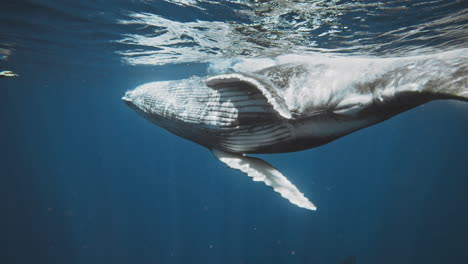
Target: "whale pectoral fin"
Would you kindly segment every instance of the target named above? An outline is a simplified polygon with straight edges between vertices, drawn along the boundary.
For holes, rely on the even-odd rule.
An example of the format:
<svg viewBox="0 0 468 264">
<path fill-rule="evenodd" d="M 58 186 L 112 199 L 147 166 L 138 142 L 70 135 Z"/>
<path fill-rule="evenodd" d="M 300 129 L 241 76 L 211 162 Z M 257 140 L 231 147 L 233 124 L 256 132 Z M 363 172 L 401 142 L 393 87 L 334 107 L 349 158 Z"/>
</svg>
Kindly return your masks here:
<svg viewBox="0 0 468 264">
<path fill-rule="evenodd" d="M 292 115 L 283 98 L 277 94 L 273 84 L 255 75 L 242 73 L 229 73 L 227 74 L 222 74 L 209 77 L 206 80 L 206 85 L 223 93 L 228 97 L 232 97 L 232 101 L 239 101 L 240 97 L 248 98 L 248 100 L 243 99 L 243 101 L 250 101 L 250 106 L 254 100 L 254 95 L 258 93 L 272 108 L 273 110 L 284 118 L 291 119 Z"/>
<path fill-rule="evenodd" d="M 316 210 L 316 207 L 280 172 L 268 163 L 260 159 L 222 151 L 217 149 L 211 149 L 214 156 L 231 168 L 239 170 L 245 173 L 255 181 L 263 181 L 266 185 L 271 187 L 283 197 L 287 199 L 292 203 L 300 207 L 312 210 Z"/>
</svg>

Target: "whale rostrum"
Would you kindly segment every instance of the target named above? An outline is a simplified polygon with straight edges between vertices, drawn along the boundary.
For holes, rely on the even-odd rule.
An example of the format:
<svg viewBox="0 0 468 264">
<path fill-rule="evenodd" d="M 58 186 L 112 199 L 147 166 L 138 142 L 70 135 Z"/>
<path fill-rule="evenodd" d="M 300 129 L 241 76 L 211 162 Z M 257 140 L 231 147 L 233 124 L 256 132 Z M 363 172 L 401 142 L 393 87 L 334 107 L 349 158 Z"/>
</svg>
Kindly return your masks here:
<svg viewBox="0 0 468 264">
<path fill-rule="evenodd" d="M 147 83 L 125 93 L 123 99 L 128 105 L 150 121 L 174 134 L 197 143 L 211 150 L 214 156 L 231 168 L 239 170 L 257 181 L 262 181 L 297 206 L 312 210 L 317 209 L 280 171 L 261 159 L 247 156 L 245 154 L 279 153 L 304 150 L 325 144 L 355 131 L 375 124 L 419 105 L 438 99 L 450 99 L 468 101 L 468 52 L 464 49 L 439 54 L 399 58 L 378 58 L 283 56 L 262 69 L 237 71 L 206 77 L 192 77 L 188 79 Z"/>
</svg>

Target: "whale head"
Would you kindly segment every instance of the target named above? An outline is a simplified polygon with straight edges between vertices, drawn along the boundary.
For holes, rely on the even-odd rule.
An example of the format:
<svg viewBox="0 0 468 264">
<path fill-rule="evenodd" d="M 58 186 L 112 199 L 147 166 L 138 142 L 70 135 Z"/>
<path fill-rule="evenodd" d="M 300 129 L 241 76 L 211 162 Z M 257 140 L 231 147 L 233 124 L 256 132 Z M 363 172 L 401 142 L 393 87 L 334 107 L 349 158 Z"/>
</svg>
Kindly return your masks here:
<svg viewBox="0 0 468 264">
<path fill-rule="evenodd" d="M 147 119 L 157 125 L 177 135 L 209 148 L 215 148 L 238 153 L 247 153 L 255 151 L 260 148 L 267 149 L 290 137 L 289 129 L 285 125 L 283 121 L 290 118 L 290 114 L 284 104 L 268 84 L 261 84 L 260 80 L 246 75 L 233 74 L 205 78 L 195 77 L 183 80 L 152 82 L 141 85 L 130 91 L 126 92 L 122 99 L 125 103 Z"/>
<path fill-rule="evenodd" d="M 205 85 L 200 78 L 191 78 L 185 80 L 152 82 L 141 85 L 132 90 L 126 92 L 122 99 L 128 106 L 153 123 L 177 135 L 204 145 L 206 145 L 206 142 L 200 142 L 204 133 L 210 129 L 210 125 L 214 126 L 217 122 L 210 122 L 207 112 L 210 102 L 213 101 L 214 91 Z"/>
<path fill-rule="evenodd" d="M 167 119 L 176 122 L 188 123 L 193 122 L 198 123 L 199 120 L 195 119 L 204 106 L 204 100 L 210 97 L 210 90 L 199 80 L 194 78 L 189 80 L 151 82 L 139 86 L 132 90 L 126 92 L 122 99 L 126 104 L 141 114 L 159 125 L 159 121 L 163 121 Z"/>
</svg>

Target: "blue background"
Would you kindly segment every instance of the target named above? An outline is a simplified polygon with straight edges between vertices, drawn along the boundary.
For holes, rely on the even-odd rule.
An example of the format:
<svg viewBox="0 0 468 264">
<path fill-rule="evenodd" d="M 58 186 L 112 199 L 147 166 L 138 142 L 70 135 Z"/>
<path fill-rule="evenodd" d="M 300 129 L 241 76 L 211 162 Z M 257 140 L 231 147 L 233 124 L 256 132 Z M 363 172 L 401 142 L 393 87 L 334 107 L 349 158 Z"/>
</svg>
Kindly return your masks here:
<svg viewBox="0 0 468 264">
<path fill-rule="evenodd" d="M 30 43 L 18 37 L 16 51 L 8 60 L 0 61 L 0 70 L 14 70 L 21 77 L 0 79 L 0 217 L 0 263 L 281 263 L 340 263 L 346 256 L 357 256 L 357 263 L 468 263 L 468 154 L 468 104 L 446 101 L 432 102 L 321 147 L 301 152 L 260 156 L 278 168 L 318 206 L 316 213 L 292 205 L 269 188 L 220 163 L 204 148 L 173 135 L 141 118 L 120 100 L 125 91 L 145 82 L 180 78 L 206 74 L 206 64 L 159 66 L 131 66 L 121 63 L 112 48 L 100 50 L 105 39 L 90 39 L 88 43 L 80 37 L 82 42 L 70 45 Z M 61 39 L 68 38 L 63 29 L 44 33 Z M 25 34 L 36 32 L 32 27 L 24 27 Z M 102 21 L 113 20 L 112 15 Z"/>
</svg>

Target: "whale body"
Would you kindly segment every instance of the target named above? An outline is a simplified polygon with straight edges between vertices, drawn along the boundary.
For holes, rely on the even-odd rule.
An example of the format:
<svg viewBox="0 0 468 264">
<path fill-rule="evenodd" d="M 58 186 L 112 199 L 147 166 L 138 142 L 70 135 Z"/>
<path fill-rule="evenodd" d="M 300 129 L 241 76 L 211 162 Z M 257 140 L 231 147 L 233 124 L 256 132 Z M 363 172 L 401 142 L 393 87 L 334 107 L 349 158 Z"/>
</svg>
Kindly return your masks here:
<svg viewBox="0 0 468 264">
<path fill-rule="evenodd" d="M 259 69 L 238 71 L 205 77 L 193 77 L 182 80 L 152 82 L 141 85 L 131 91 L 127 91 L 122 99 L 132 108 L 150 121 L 179 136 L 197 143 L 211 150 L 214 155 L 229 167 L 242 171 L 256 181 L 262 181 L 291 202 L 303 208 L 315 210 L 315 206 L 279 171 L 263 160 L 245 155 L 252 153 L 278 153 L 298 151 L 320 146 L 358 130 L 383 121 L 410 109 L 433 100 L 446 99 L 468 101 L 468 51 L 464 49 L 439 54 L 399 58 L 372 58 L 285 56 L 277 58 L 271 64 Z"/>
</svg>

